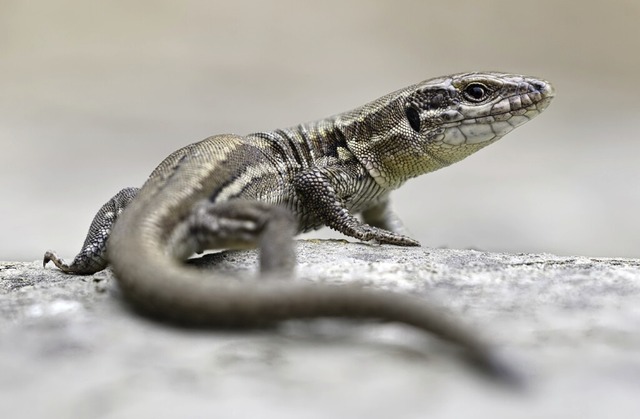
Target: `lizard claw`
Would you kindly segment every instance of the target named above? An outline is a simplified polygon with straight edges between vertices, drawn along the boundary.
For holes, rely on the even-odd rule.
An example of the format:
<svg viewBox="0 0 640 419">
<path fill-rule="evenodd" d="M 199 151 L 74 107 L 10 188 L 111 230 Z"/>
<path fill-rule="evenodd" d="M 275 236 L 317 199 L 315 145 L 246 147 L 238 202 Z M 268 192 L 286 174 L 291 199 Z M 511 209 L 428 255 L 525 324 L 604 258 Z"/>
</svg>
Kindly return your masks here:
<svg viewBox="0 0 640 419">
<path fill-rule="evenodd" d="M 64 272 L 69 272 L 69 267 L 67 263 L 63 259 L 59 258 L 57 254 L 53 251 L 46 251 L 44 255 L 43 262 L 43 267 L 47 267 L 46 266 L 48 262 L 53 262 L 55 266 Z"/>
<path fill-rule="evenodd" d="M 46 251 L 44 255 L 43 262 L 43 268 L 46 267 L 47 263 L 53 260 L 53 259 L 57 259 L 55 252 L 51 251 Z"/>
</svg>

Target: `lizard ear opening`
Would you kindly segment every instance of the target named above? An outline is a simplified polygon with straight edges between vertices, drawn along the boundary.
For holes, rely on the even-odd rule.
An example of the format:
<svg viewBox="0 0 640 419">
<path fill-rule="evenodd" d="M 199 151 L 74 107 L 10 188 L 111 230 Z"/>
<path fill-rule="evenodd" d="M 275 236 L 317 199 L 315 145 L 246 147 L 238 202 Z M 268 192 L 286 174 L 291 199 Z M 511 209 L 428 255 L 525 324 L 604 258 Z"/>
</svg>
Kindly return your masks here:
<svg viewBox="0 0 640 419">
<path fill-rule="evenodd" d="M 407 107 L 405 110 L 405 113 L 408 121 L 411 127 L 416 133 L 420 133 L 421 124 L 420 117 L 418 112 L 415 108 L 411 107 Z"/>
</svg>

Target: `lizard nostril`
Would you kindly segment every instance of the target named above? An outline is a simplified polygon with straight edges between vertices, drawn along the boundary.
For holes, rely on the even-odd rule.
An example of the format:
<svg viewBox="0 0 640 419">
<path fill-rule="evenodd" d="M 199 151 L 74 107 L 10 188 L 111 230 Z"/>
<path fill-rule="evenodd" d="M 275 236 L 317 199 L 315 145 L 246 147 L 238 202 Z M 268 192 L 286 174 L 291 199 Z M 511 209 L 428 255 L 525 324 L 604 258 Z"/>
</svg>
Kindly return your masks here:
<svg viewBox="0 0 640 419">
<path fill-rule="evenodd" d="M 530 80 L 530 84 L 535 90 L 539 92 L 545 89 L 547 85 L 547 84 L 541 81 L 535 80 Z"/>
<path fill-rule="evenodd" d="M 527 81 L 529 81 L 530 87 L 530 92 L 535 92 L 540 94 L 544 97 L 549 98 L 553 98 L 555 95 L 555 90 L 552 84 L 541 80 L 531 79 Z"/>
</svg>

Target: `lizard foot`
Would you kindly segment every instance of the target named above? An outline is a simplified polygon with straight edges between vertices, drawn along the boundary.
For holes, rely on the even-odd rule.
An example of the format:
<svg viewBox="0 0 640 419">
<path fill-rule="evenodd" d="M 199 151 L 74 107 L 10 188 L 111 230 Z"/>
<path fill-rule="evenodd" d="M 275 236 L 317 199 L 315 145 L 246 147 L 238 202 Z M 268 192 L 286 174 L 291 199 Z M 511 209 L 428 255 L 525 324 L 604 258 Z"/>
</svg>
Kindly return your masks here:
<svg viewBox="0 0 640 419">
<path fill-rule="evenodd" d="M 43 267 L 47 267 L 46 266 L 48 262 L 53 262 L 55 266 L 65 273 L 72 271 L 69 265 L 53 251 L 46 251 L 44 255 L 43 262 Z"/>
<path fill-rule="evenodd" d="M 389 244 L 401 246 L 420 246 L 420 242 L 409 237 L 383 229 L 365 224 L 361 226 L 362 239 L 366 241 L 372 241 L 381 244 Z"/>
</svg>

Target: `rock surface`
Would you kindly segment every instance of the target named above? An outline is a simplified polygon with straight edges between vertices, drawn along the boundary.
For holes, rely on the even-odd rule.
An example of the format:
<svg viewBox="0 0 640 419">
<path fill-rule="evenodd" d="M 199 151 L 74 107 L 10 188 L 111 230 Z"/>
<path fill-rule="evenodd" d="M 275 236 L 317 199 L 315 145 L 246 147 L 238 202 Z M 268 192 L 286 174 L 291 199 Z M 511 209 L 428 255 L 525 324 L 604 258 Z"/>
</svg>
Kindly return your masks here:
<svg viewBox="0 0 640 419">
<path fill-rule="evenodd" d="M 539 417 L 586 418 L 640 417 L 640 260 L 562 257 L 546 254 L 496 254 L 477 251 L 380 246 L 332 240 L 298 241 L 298 280 L 342 282 L 360 281 L 369 286 L 416 294 L 440 306 L 496 343 L 501 353 L 522 369 L 527 386 L 517 391 L 488 381 L 467 366 L 452 347 L 400 325 L 334 321 L 288 322 L 274 329 L 246 332 L 177 329 L 136 316 L 121 301 L 115 281 L 108 271 L 86 277 L 72 277 L 34 263 L 0 263 L 0 404 L 4 418 L 161 418 L 168 417 L 391 418 L 530 418 Z M 256 271 L 255 252 L 228 252 L 205 256 L 200 263 L 215 263 L 217 271 Z"/>
</svg>

